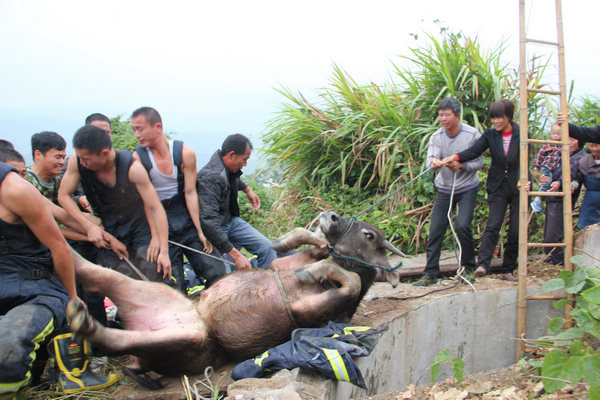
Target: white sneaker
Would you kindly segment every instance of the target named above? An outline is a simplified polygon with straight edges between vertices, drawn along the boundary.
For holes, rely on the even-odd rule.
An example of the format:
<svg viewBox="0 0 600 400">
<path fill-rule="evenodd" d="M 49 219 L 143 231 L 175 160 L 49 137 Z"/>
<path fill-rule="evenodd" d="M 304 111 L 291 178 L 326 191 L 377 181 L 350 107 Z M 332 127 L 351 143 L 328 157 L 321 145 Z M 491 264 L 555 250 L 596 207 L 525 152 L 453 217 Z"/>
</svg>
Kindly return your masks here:
<svg viewBox="0 0 600 400">
<path fill-rule="evenodd" d="M 541 202 L 535 200 L 530 203 L 530 204 L 534 212 L 542 212 L 542 206 Z"/>
</svg>

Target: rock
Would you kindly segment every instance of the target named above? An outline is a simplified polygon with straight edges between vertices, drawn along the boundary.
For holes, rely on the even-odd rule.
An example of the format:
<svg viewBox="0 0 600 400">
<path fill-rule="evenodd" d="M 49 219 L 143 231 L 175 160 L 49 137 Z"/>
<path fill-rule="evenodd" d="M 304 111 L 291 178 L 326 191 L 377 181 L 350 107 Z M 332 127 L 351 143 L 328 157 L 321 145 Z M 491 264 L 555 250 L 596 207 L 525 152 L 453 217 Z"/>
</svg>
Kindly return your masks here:
<svg viewBox="0 0 600 400">
<path fill-rule="evenodd" d="M 467 398 L 469 394 L 470 393 L 465 390 L 461 390 L 454 388 L 452 388 L 446 391 L 434 393 L 433 396 L 434 400 L 463 400 Z"/>
</svg>

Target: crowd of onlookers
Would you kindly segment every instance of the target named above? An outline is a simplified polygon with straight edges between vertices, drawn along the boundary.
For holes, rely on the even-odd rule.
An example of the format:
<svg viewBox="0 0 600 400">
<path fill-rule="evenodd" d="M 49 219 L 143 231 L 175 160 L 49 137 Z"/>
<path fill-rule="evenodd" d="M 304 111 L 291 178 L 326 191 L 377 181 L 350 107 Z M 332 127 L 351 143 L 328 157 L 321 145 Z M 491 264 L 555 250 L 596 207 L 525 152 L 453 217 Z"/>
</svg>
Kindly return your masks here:
<svg viewBox="0 0 600 400">
<path fill-rule="evenodd" d="M 514 105 L 511 101 L 504 99 L 494 102 L 490 107 L 489 114 L 493 127 L 487 128 L 482 136 L 475 128 L 461 122 L 461 104 L 456 98 L 445 98 L 438 105 L 439 122 L 442 126 L 430 137 L 426 164 L 438 171 L 435 181 L 436 196 L 431 218 L 427 248 L 427 259 L 423 277 L 414 285 L 425 286 L 435 284 L 440 270 L 439 262 L 444 236 L 450 221 L 450 214 L 456 209 L 455 228 L 461 251 L 459 266 L 479 277 L 490 273 L 492 257 L 495 253 L 501 228 L 508 208 L 509 212 L 507 236 L 500 273 L 503 280 L 515 281 L 514 271 L 517 266 L 518 245 L 519 193 L 518 189 L 520 161 L 519 152 L 520 128 L 513 121 Z M 569 142 L 572 201 L 575 205 L 582 187 L 586 189 L 579 212 L 578 227 L 582 228 L 600 222 L 600 143 L 600 126 L 589 128 L 568 124 L 570 137 Z M 532 170 L 534 179 L 541 183 L 539 191 L 562 191 L 561 144 L 544 144 L 535 157 Z M 491 160 L 486 184 L 489 213 L 476 261 L 471 227 L 479 183 L 477 171 L 483 167 L 482 156 L 487 149 Z M 563 239 L 563 201 L 561 196 L 538 196 L 531 203 L 533 212 L 542 212 L 545 204 L 544 243 L 560 243 Z M 564 252 L 563 247 L 545 247 L 549 263 L 563 264 Z M 551 127 L 551 140 L 561 141 L 561 125 L 567 123 L 566 116 L 559 114 L 557 123 Z M 588 155 L 584 150 L 585 142 L 590 142 Z"/>
</svg>

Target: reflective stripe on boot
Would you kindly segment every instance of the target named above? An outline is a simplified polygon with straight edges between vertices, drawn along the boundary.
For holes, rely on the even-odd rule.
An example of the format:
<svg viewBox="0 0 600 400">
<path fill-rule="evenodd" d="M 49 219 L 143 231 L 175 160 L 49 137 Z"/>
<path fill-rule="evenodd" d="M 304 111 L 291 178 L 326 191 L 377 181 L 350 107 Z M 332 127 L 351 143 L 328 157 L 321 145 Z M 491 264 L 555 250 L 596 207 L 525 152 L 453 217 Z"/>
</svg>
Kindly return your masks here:
<svg viewBox="0 0 600 400">
<path fill-rule="evenodd" d="M 119 377 L 115 374 L 111 374 L 107 377 L 97 375 L 88 370 L 89 362 L 88 357 L 90 351 L 88 342 L 81 339 L 74 339 L 71 333 L 55 336 L 49 348 L 50 354 L 54 356 L 56 368 L 59 377 L 58 379 L 59 387 L 56 391 L 63 394 L 70 394 L 93 389 L 105 388 L 117 382 Z"/>
</svg>

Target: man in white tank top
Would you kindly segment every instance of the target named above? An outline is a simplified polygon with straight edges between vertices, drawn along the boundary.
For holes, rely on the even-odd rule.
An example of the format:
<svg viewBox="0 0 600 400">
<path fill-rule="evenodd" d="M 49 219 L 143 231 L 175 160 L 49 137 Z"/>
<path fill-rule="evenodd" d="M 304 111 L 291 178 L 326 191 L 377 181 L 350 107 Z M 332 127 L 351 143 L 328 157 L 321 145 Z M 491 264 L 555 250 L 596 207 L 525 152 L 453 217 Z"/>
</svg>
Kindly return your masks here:
<svg viewBox="0 0 600 400">
<path fill-rule="evenodd" d="M 134 133 L 140 144 L 134 152 L 134 157 L 142 162 L 149 174 L 151 180 L 166 211 L 169 225 L 169 240 L 220 257 L 220 255 L 206 238 L 201 228 L 199 204 L 196 188 L 196 159 L 194 151 L 178 141 L 169 141 L 164 134 L 161 117 L 155 109 L 148 107 L 142 107 L 133 112 L 131 122 Z M 225 273 L 225 266 L 222 262 L 175 245 L 169 244 L 169 251 L 173 274 L 179 288 L 186 291 L 183 269 L 183 253 L 188 258 L 197 276 L 205 278 L 208 286 Z"/>
</svg>

